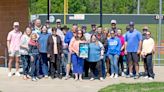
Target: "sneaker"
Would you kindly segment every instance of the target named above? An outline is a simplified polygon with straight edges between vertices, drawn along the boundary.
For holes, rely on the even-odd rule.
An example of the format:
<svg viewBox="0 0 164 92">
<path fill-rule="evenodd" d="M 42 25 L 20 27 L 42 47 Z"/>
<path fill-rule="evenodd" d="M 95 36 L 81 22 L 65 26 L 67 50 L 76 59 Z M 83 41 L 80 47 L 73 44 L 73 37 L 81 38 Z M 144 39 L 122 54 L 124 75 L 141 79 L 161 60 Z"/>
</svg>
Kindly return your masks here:
<svg viewBox="0 0 164 92">
<path fill-rule="evenodd" d="M 48 78 L 48 75 L 45 75 L 44 78 Z"/>
<path fill-rule="evenodd" d="M 130 77 L 133 77 L 133 75 L 134 74 L 130 73 Z"/>
<path fill-rule="evenodd" d="M 100 77 L 100 81 L 103 81 L 104 80 L 103 77 Z"/>
<path fill-rule="evenodd" d="M 113 74 L 109 77 L 112 78 L 114 77 L 114 74 Z"/>
<path fill-rule="evenodd" d="M 133 78 L 135 79 L 139 79 L 139 75 L 137 75 Z"/>
<path fill-rule="evenodd" d="M 123 71 L 121 75 L 123 78 L 125 76 Z"/>
<path fill-rule="evenodd" d="M 143 77 L 146 79 L 148 79 L 148 76 Z"/>
<path fill-rule="evenodd" d="M 118 74 L 115 74 L 114 78 L 118 78 Z"/>
<path fill-rule="evenodd" d="M 12 77 L 12 73 L 10 71 L 8 74 L 8 77 Z"/>
<path fill-rule="evenodd" d="M 147 78 L 150 80 L 155 80 L 151 77 Z"/>
<path fill-rule="evenodd" d="M 19 77 L 21 76 L 19 72 L 16 72 L 15 75 Z"/>
<path fill-rule="evenodd" d="M 94 80 L 93 76 L 91 79 L 90 77 L 90 81 L 93 81 Z"/>
<path fill-rule="evenodd" d="M 71 77 L 69 75 L 67 76 L 65 76 L 65 80 L 67 80 Z"/>
<path fill-rule="evenodd" d="M 32 81 L 36 81 L 38 80 L 34 77 L 33 76 Z"/>
</svg>

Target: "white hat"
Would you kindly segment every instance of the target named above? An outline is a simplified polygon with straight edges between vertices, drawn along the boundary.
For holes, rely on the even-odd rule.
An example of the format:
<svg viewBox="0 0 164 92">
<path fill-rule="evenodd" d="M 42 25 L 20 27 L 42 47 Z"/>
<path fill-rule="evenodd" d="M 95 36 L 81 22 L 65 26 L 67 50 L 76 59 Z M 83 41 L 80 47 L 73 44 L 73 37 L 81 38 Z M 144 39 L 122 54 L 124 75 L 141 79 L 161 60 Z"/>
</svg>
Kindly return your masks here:
<svg viewBox="0 0 164 92">
<path fill-rule="evenodd" d="M 13 25 L 15 26 L 19 26 L 19 22 L 14 22 Z"/>
<path fill-rule="evenodd" d="M 116 20 L 111 20 L 111 24 L 116 24 L 117 23 Z"/>
<path fill-rule="evenodd" d="M 61 22 L 61 21 L 62 20 L 58 19 L 57 18 L 56 23 Z"/>
</svg>

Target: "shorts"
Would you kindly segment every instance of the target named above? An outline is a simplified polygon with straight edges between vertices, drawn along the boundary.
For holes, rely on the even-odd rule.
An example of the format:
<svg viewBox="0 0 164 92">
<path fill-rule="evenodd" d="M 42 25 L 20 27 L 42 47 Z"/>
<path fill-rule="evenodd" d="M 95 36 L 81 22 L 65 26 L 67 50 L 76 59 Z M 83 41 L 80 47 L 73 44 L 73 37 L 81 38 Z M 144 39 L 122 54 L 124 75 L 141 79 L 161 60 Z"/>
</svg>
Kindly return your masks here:
<svg viewBox="0 0 164 92">
<path fill-rule="evenodd" d="M 128 62 L 139 62 L 140 58 L 140 55 L 136 53 L 138 52 L 128 52 L 127 54 L 127 58 Z"/>
<path fill-rule="evenodd" d="M 13 56 L 17 57 L 20 57 L 21 55 L 20 56 L 20 51 L 16 50 L 18 51 L 9 51 L 9 56 L 11 57 L 15 57 Z"/>
</svg>

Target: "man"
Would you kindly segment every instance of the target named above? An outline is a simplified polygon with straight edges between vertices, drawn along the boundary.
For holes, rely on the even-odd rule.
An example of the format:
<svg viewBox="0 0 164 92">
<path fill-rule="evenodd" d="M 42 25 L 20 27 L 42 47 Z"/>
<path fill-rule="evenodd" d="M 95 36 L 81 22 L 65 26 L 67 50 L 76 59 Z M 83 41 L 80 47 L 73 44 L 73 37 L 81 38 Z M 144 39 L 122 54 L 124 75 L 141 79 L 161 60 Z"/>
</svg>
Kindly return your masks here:
<svg viewBox="0 0 164 92">
<path fill-rule="evenodd" d="M 116 35 L 117 33 L 117 31 L 118 29 L 116 25 L 117 25 L 117 21 L 115 20 L 111 20 L 111 28 L 108 30 L 111 31 L 113 30 L 115 33 Z"/>
<path fill-rule="evenodd" d="M 136 74 L 134 78 L 134 79 L 138 79 L 139 77 L 139 65 L 138 61 L 139 63 L 139 58 L 141 50 L 142 40 L 142 36 L 140 32 L 135 29 L 134 28 L 134 22 L 131 22 L 129 23 L 130 29 L 127 33 L 126 31 L 125 40 L 125 52 L 127 55 L 128 62 L 129 64 L 128 63 L 129 67 L 129 75 L 126 77 L 132 77 L 133 75 L 133 64 L 134 64 L 136 72 Z"/>
<path fill-rule="evenodd" d="M 146 34 L 148 31 L 148 27 L 146 26 L 144 26 L 143 30 L 142 39 L 143 37 L 142 42 L 146 39 Z M 144 74 L 142 75 L 147 75 L 146 66 L 147 68 L 146 64 L 146 61 L 143 57 L 142 59 L 144 64 Z"/>
<path fill-rule="evenodd" d="M 36 19 L 34 22 L 34 28 L 32 32 L 33 33 L 37 33 L 37 34 L 41 33 L 41 27 L 42 29 L 41 20 L 40 19 Z"/>
<path fill-rule="evenodd" d="M 12 75 L 11 70 L 12 66 L 12 62 L 15 61 L 16 62 L 16 71 L 15 75 L 18 76 L 20 76 L 19 69 L 20 54 L 19 50 L 20 52 L 20 44 L 22 33 L 19 29 L 19 22 L 14 22 L 13 25 L 13 30 L 8 33 L 7 40 L 7 45 L 9 56 L 9 61 L 8 66 L 9 70 L 8 77 L 11 77 Z M 15 56 L 15 60 L 14 59 Z"/>
<path fill-rule="evenodd" d="M 96 33 L 97 26 L 95 25 L 97 24 L 91 24 L 91 31 L 88 33 L 92 34 Z"/>
<path fill-rule="evenodd" d="M 50 26 L 50 21 L 48 20 L 47 19 L 45 25 L 47 28 L 47 32 L 51 34 L 52 32 L 52 28 Z"/>
</svg>

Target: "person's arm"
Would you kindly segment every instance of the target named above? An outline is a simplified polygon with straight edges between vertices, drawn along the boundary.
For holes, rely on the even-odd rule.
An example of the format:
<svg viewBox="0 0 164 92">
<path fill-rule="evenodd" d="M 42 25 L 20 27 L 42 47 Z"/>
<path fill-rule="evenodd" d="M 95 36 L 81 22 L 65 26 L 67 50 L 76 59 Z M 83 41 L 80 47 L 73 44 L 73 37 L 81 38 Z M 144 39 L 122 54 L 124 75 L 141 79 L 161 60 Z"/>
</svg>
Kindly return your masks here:
<svg viewBox="0 0 164 92">
<path fill-rule="evenodd" d="M 141 33 L 138 33 L 139 39 L 139 44 L 137 54 L 140 54 L 141 53 L 142 43 L 142 37 Z"/>
<path fill-rule="evenodd" d="M 20 47 L 26 49 L 28 49 L 28 46 L 24 45 L 25 44 L 25 40 L 26 40 L 24 36 L 22 36 L 21 39 Z"/>
<path fill-rule="evenodd" d="M 7 37 L 7 46 L 9 52 L 10 50 L 10 45 L 11 37 L 11 33 L 9 33 Z"/>
<path fill-rule="evenodd" d="M 49 36 L 47 42 L 47 57 L 50 58 L 50 53 L 51 49 L 50 46 L 51 48 L 50 43 L 50 37 L 52 36 Z"/>
</svg>

